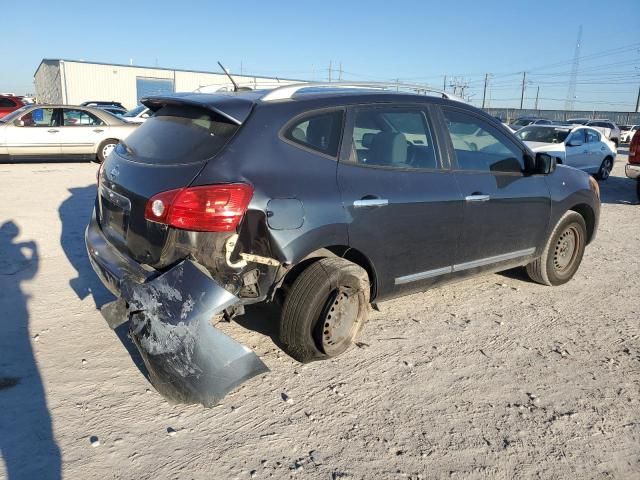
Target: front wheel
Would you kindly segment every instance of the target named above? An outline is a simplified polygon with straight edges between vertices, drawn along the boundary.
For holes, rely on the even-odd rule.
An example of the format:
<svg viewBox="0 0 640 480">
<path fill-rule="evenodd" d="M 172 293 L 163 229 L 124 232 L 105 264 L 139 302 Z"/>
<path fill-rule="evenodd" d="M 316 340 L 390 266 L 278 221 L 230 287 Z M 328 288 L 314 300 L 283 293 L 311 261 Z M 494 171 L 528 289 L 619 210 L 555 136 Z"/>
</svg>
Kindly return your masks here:
<svg viewBox="0 0 640 480">
<path fill-rule="evenodd" d="M 367 273 L 363 268 L 345 259 L 337 257 L 321 258 L 309 266 L 300 274 L 291 287 L 285 300 L 280 321 L 280 338 L 284 351 L 296 360 L 304 363 L 325 358 L 334 357 L 342 353 L 352 345 L 368 317 L 370 284 Z"/>
<path fill-rule="evenodd" d="M 602 180 L 606 180 L 609 178 L 611 171 L 613 167 L 613 161 L 611 157 L 606 157 L 603 161 L 600 167 L 597 175 L 598 179 Z"/>
<path fill-rule="evenodd" d="M 542 255 L 526 266 L 526 270 L 530 278 L 534 281 L 545 285 L 554 286 L 561 285 L 569 281 L 575 274 L 581 262 L 585 249 L 587 232 L 584 218 L 575 211 L 567 211 L 557 224 L 549 238 Z"/>
</svg>

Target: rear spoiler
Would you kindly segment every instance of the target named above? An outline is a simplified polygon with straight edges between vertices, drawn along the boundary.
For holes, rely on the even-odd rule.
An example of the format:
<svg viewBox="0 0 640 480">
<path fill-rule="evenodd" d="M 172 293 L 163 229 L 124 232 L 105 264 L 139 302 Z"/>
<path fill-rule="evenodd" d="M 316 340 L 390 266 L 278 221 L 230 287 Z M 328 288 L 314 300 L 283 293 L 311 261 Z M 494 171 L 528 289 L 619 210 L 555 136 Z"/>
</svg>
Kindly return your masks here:
<svg viewBox="0 0 640 480">
<path fill-rule="evenodd" d="M 165 106 L 188 106 L 200 108 L 208 110 L 222 117 L 233 124 L 240 125 L 247 119 L 251 112 L 255 103 L 252 98 L 249 98 L 221 93 L 213 94 L 202 94 L 187 93 L 183 94 L 176 94 L 164 96 L 155 96 L 142 98 L 140 102 L 154 112 Z"/>
</svg>

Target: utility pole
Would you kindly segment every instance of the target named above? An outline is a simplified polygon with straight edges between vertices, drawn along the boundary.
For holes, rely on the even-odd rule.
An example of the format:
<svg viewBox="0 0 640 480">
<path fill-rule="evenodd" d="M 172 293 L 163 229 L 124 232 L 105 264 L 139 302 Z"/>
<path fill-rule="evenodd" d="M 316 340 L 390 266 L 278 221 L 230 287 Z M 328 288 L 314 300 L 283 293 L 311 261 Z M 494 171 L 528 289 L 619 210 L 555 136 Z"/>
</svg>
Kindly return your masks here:
<svg viewBox="0 0 640 480">
<path fill-rule="evenodd" d="M 537 90 L 535 102 L 535 110 L 538 110 L 538 101 L 540 88 L 538 85 Z"/>
<path fill-rule="evenodd" d="M 447 77 L 448 76 L 444 75 L 443 87 L 443 91 L 446 91 L 447 81 Z"/>
<path fill-rule="evenodd" d="M 485 74 L 484 88 L 483 93 L 482 107 L 484 110 L 485 106 L 485 102 L 487 89 L 487 86 L 489 74 L 487 74 L 489 73 Z"/>
<path fill-rule="evenodd" d="M 328 74 L 328 81 L 331 82 L 332 80 L 332 62 L 331 59 L 329 63 Z"/>
<path fill-rule="evenodd" d="M 523 104 L 525 91 L 526 79 L 526 72 L 523 72 L 522 87 L 521 96 L 520 107 L 521 111 L 523 108 Z"/>
<path fill-rule="evenodd" d="M 635 111 L 638 112 L 640 112 L 640 86 L 638 90 L 638 94 L 637 98 Z"/>
<path fill-rule="evenodd" d="M 341 81 L 342 81 L 342 76 L 343 72 L 342 67 L 342 62 L 340 62 L 339 65 L 339 75 L 338 80 Z"/>
</svg>

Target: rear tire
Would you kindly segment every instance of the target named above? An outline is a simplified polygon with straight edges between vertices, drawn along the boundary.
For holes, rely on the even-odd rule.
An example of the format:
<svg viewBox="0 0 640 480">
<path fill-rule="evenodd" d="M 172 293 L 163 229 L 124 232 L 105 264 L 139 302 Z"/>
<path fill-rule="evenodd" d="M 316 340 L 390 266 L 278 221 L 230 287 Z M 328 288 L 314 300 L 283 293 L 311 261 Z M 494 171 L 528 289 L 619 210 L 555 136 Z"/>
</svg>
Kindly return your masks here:
<svg viewBox="0 0 640 480">
<path fill-rule="evenodd" d="M 358 265 L 339 257 L 321 258 L 313 263 L 298 276 L 291 287 L 285 300 L 281 315 L 279 334 L 283 349 L 290 356 L 303 363 L 338 356 L 351 346 L 368 318 L 370 285 L 366 271 Z"/>
<path fill-rule="evenodd" d="M 586 244 L 586 224 L 584 218 L 575 211 L 567 211 L 557 224 L 549 238 L 541 256 L 526 266 L 527 273 L 532 280 L 543 285 L 556 286 L 566 283 L 573 277 L 581 262 Z"/>
<path fill-rule="evenodd" d="M 611 171 L 613 167 L 613 159 L 610 157 L 606 157 L 603 161 L 601 165 L 597 174 L 597 178 L 604 181 L 608 179 L 610 175 Z"/>
<path fill-rule="evenodd" d="M 97 158 L 99 163 L 103 163 L 111 152 L 116 147 L 120 140 L 114 139 L 107 139 L 100 144 L 97 151 Z"/>
</svg>

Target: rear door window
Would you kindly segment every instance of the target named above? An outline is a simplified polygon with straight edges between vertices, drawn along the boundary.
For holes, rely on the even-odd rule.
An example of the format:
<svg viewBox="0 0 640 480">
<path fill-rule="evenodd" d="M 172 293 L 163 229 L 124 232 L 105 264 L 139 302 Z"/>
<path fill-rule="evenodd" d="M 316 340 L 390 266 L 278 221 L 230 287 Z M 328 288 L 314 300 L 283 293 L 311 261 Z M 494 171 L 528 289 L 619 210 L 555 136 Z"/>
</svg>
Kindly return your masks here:
<svg viewBox="0 0 640 480">
<path fill-rule="evenodd" d="M 419 108 L 368 108 L 356 110 L 352 139 L 352 150 L 355 162 L 362 165 L 401 168 L 437 169 L 439 166 L 428 122 L 423 111 Z"/>
<path fill-rule="evenodd" d="M 184 164 L 201 162 L 210 158 L 217 154 L 240 127 L 216 113 L 202 108 L 187 106 L 164 106 L 139 127 L 134 130 L 116 149 L 119 155 L 141 163 L 160 164 Z"/>
<path fill-rule="evenodd" d="M 444 114 L 457 160 L 459 170 L 482 171 L 496 173 L 521 173 L 524 169 L 523 151 L 518 148 L 500 132 L 487 122 L 479 118 L 457 110 L 443 109 Z"/>
<path fill-rule="evenodd" d="M 99 126 L 105 124 L 101 120 L 94 115 L 88 112 L 83 110 L 71 109 L 63 109 L 63 126 Z"/>
<path fill-rule="evenodd" d="M 337 111 L 312 113 L 304 117 L 297 120 L 285 130 L 284 136 L 287 140 L 304 147 L 333 157 L 337 157 L 342 131 L 344 113 L 342 109 Z"/>
</svg>

